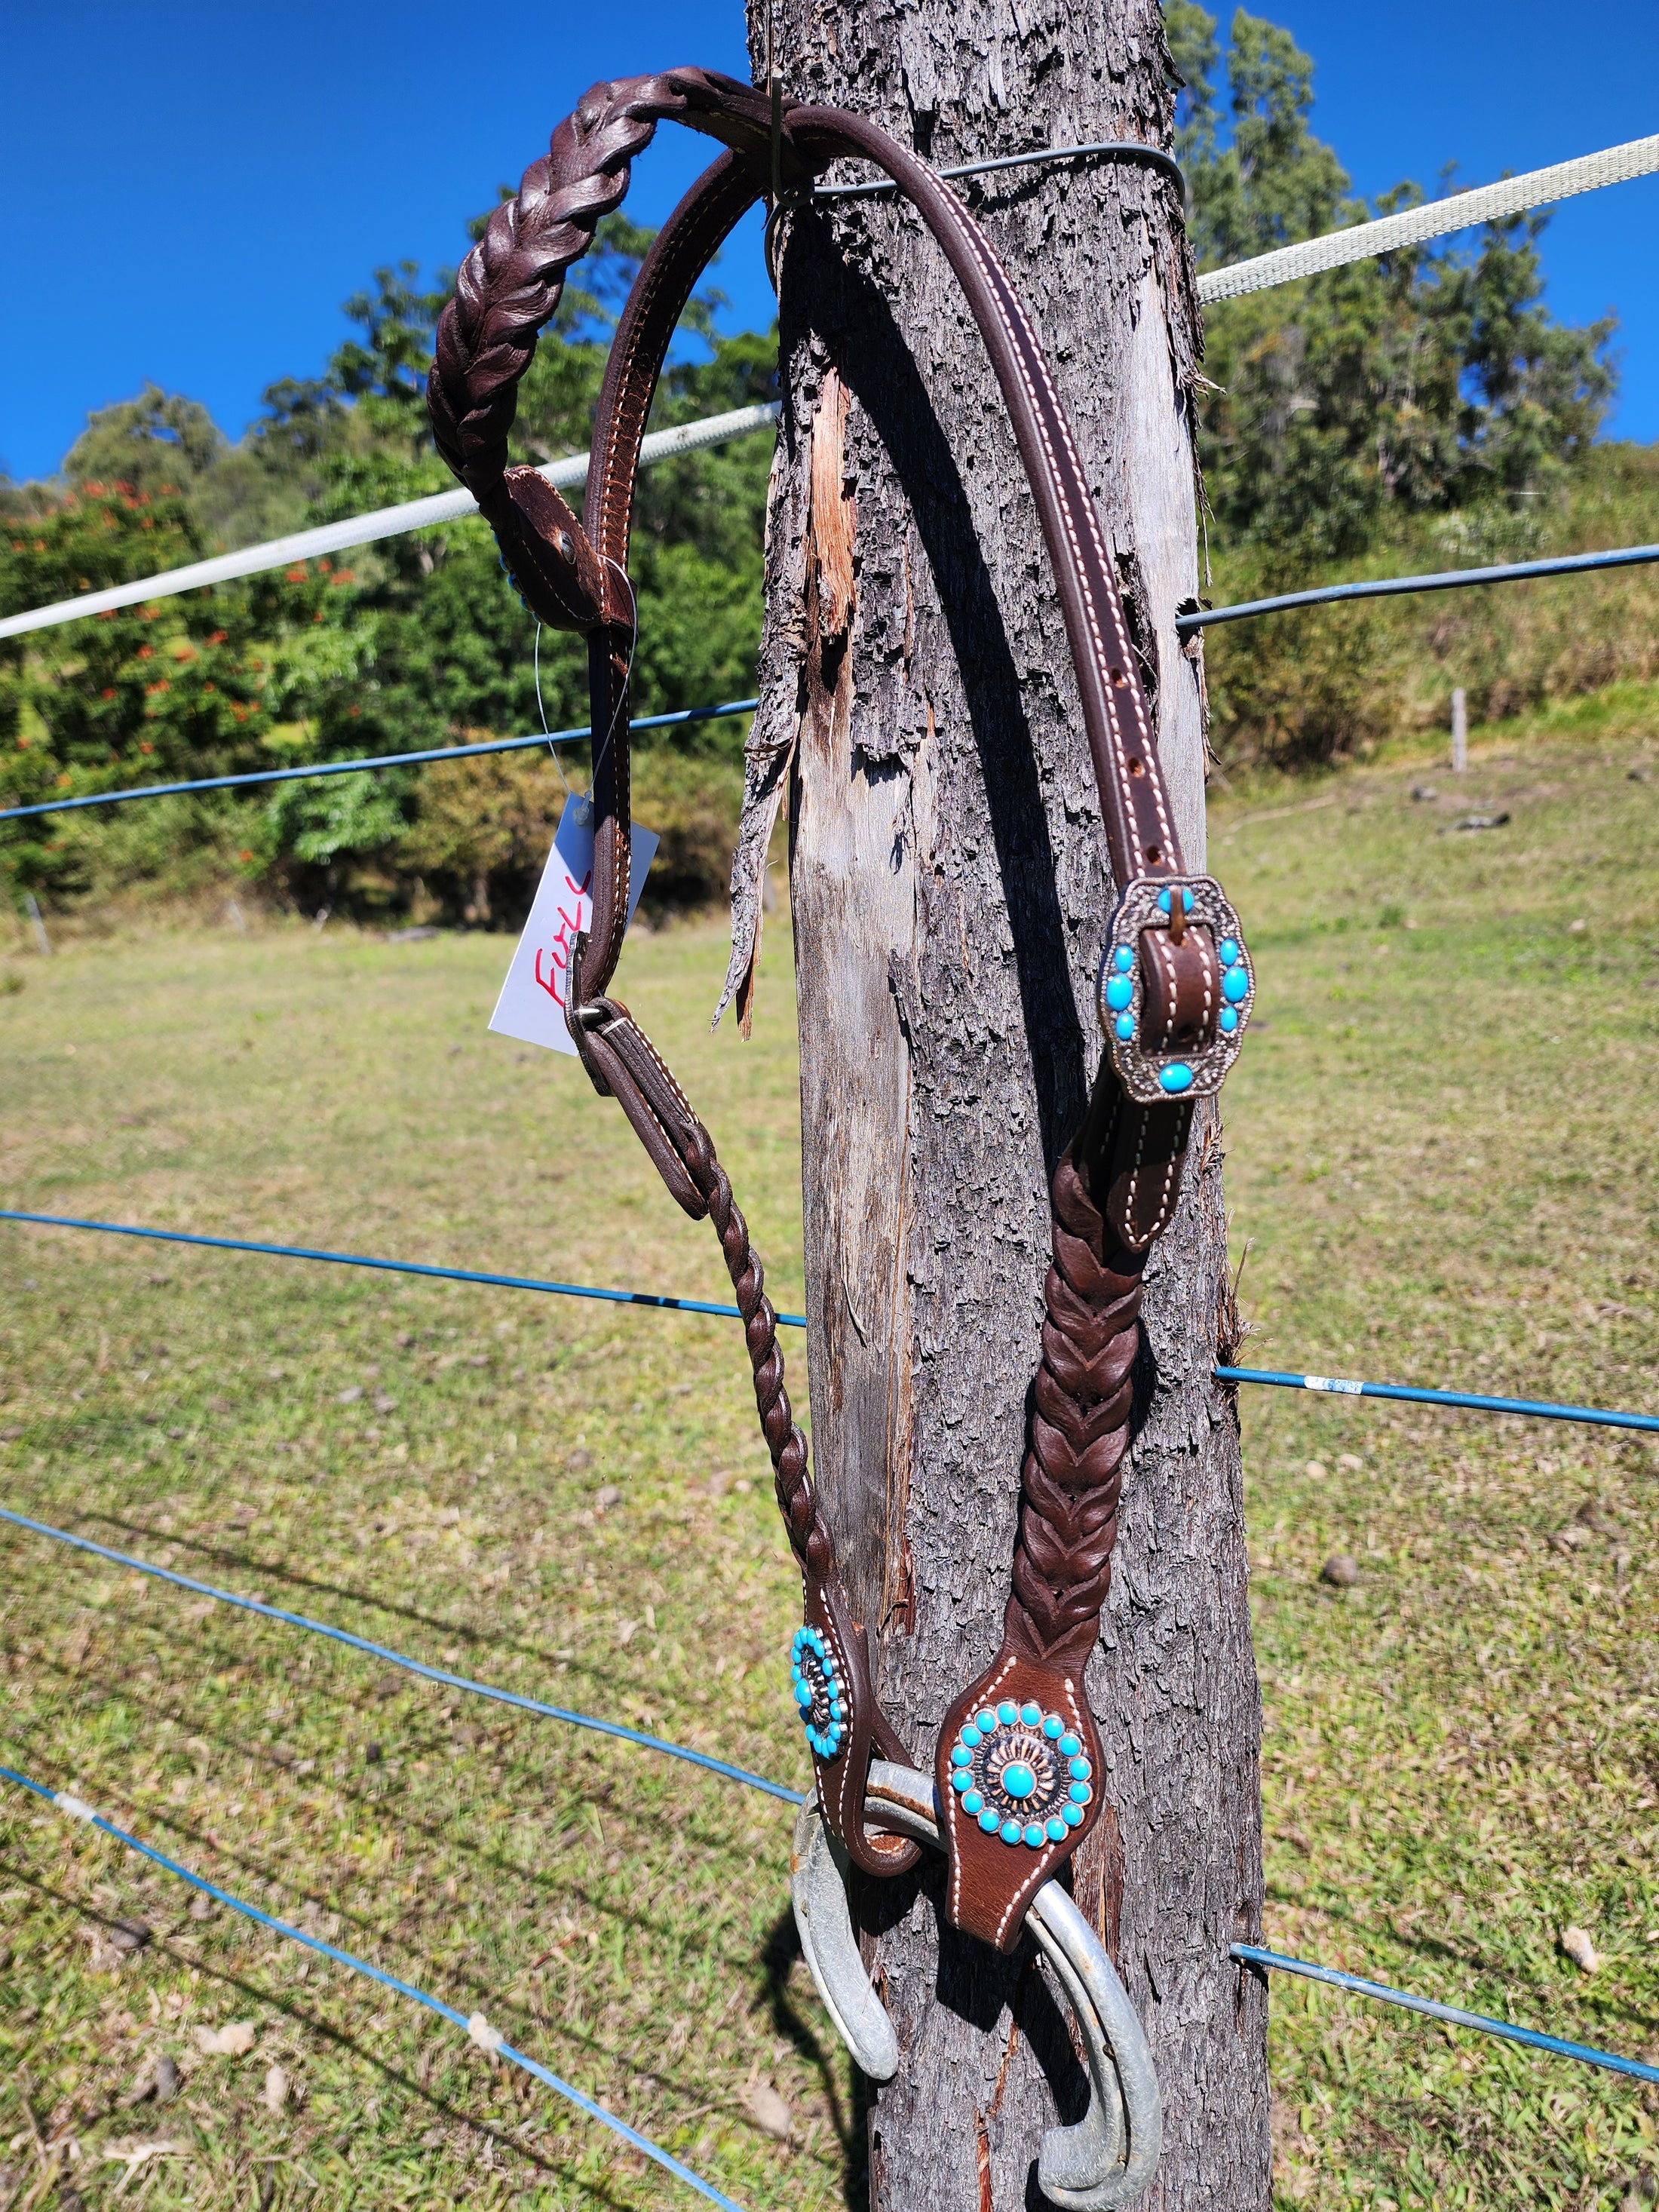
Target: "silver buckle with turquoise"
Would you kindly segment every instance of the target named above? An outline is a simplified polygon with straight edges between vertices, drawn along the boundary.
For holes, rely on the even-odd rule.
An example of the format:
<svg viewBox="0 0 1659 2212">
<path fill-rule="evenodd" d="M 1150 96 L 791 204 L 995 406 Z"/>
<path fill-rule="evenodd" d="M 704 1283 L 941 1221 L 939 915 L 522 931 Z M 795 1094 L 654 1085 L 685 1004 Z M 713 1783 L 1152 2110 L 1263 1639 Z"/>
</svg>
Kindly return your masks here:
<svg viewBox="0 0 1659 2212">
<path fill-rule="evenodd" d="M 830 1762 L 837 1757 L 844 1737 L 850 1694 L 832 1649 L 818 1628 L 809 1623 L 796 1630 L 791 1647 L 792 1694 L 804 1725 L 807 1744 L 817 1758 Z"/>
<path fill-rule="evenodd" d="M 1212 877 L 1183 876 L 1170 878 L 1141 877 L 1131 882 L 1113 915 L 1098 974 L 1097 1001 L 1113 1066 L 1127 1097 L 1140 1103 L 1168 1103 L 1215 1094 L 1238 1054 L 1254 1000 L 1255 981 L 1237 915 Z M 1215 985 L 1220 1001 L 1211 1042 L 1183 1051 L 1172 1035 L 1161 1043 L 1150 1043 L 1146 1033 L 1146 987 L 1142 958 L 1158 959 L 1163 944 L 1180 945 L 1191 923 L 1207 928 L 1217 955 Z M 1200 1013 L 1203 1028 L 1209 1027 L 1207 1006 Z"/>
</svg>

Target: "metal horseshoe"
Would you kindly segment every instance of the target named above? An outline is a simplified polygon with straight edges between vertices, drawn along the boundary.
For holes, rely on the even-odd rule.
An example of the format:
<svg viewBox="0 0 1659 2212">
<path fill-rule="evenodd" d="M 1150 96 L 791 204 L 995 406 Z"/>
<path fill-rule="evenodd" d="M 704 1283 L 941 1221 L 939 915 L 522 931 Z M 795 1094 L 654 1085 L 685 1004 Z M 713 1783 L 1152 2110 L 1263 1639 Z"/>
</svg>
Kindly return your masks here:
<svg viewBox="0 0 1659 2212">
<path fill-rule="evenodd" d="M 1053 1879 L 1040 1887 L 1026 1911 L 1032 1935 L 1066 1991 L 1084 2041 L 1091 2094 L 1083 2120 L 1044 2132 L 1037 2178 L 1044 2195 L 1066 2212 L 1104 2212 L 1133 2203 L 1153 2177 L 1162 2148 L 1161 2104 L 1152 2054 L 1138 2016 L 1099 1938 L 1066 1893 Z M 792 1857 L 792 1901 L 805 1961 L 839 2033 L 863 2072 L 877 2082 L 890 2080 L 898 2069 L 899 2052 L 894 2028 L 866 1974 L 851 1918 L 845 1855 L 824 1826 L 815 1800 L 808 1799 L 797 1818 Z M 908 1767 L 872 1761 L 866 1786 L 867 1820 L 940 1849 L 933 1778 Z"/>
</svg>

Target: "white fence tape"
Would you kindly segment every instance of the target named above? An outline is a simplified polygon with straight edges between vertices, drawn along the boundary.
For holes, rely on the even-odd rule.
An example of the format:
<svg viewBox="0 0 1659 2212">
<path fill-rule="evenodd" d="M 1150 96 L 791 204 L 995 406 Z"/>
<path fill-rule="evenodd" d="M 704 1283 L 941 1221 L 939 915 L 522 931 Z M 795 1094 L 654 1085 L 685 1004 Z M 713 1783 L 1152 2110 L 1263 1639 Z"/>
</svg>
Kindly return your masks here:
<svg viewBox="0 0 1659 2212">
<path fill-rule="evenodd" d="M 404 532 L 438 525 L 477 512 L 477 503 L 470 491 L 459 489 L 313 529 L 0 619 L 1 639 L 334 554 Z M 775 424 L 780 404 L 768 401 L 648 434 L 641 443 L 641 462 L 648 465 Z M 586 453 L 551 463 L 539 471 L 557 489 L 573 488 L 585 482 L 589 458 Z"/>
<path fill-rule="evenodd" d="M 1358 225 L 1200 276 L 1198 289 L 1200 301 L 1209 303 L 1243 295 L 1526 211 L 1531 208 L 1659 171 L 1659 136 L 1653 136 L 1437 200 L 1368 223 Z"/>
</svg>

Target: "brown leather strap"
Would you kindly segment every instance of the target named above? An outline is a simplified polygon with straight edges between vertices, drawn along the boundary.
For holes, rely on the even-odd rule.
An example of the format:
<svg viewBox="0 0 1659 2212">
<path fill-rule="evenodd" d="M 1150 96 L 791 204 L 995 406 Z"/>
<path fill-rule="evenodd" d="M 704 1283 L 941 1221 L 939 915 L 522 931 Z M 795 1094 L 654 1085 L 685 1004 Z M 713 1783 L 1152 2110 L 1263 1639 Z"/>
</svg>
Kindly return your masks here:
<svg viewBox="0 0 1659 2212">
<path fill-rule="evenodd" d="M 799 1668 L 823 1814 L 861 1867 L 891 1874 L 915 1862 L 915 1846 L 864 1827 L 862 1781 L 872 1751 L 906 1759 L 872 1693 L 864 1628 L 852 1620 L 790 1403 L 760 1265 L 712 1144 L 667 1066 L 608 988 L 620 951 L 629 895 L 629 681 L 635 624 L 626 569 L 632 496 L 643 429 L 671 336 L 697 278 L 739 217 L 766 190 L 775 148 L 768 94 L 711 73 L 687 69 L 593 88 L 470 254 L 442 321 L 428 393 L 440 448 L 477 495 L 526 601 L 543 621 L 584 632 L 589 642 L 596 844 L 592 923 L 571 960 L 573 1033 L 595 1087 L 617 1098 L 678 1204 L 714 1221 L 738 1299 L 781 1513 L 803 1576 L 806 1626 Z M 953 1920 L 1006 1948 L 1017 1939 L 1025 1905 L 1097 1817 L 1098 1746 L 1081 1683 L 1107 1587 L 1130 1413 L 1144 1255 L 1175 1206 L 1192 1108 L 1177 1092 L 1219 1082 L 1247 1004 L 1227 1022 L 1221 931 L 1237 925 L 1214 884 L 1187 875 L 1114 567 L 1063 410 L 1025 313 L 977 224 L 932 173 L 876 126 L 848 112 L 787 103 L 779 119 L 779 177 L 793 191 L 844 156 L 876 161 L 919 210 L 949 259 L 986 343 L 1030 484 L 1061 602 L 1120 899 L 1101 988 L 1113 1059 L 1103 1063 L 1090 1119 L 1054 1176 L 1054 1244 L 1003 1647 L 992 1668 L 953 1707 L 938 1749 Z M 535 473 L 506 463 L 517 382 L 599 216 L 622 203 L 632 159 L 670 115 L 728 145 L 678 204 L 643 262 L 614 339 L 599 403 L 581 523 Z"/>
</svg>

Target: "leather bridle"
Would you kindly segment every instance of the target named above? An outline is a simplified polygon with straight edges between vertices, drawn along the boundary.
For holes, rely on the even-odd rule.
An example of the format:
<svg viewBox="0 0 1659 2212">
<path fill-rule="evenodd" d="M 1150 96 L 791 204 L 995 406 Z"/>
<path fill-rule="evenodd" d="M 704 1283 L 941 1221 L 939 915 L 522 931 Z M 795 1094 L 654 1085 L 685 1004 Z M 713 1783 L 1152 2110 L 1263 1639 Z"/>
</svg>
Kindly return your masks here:
<svg viewBox="0 0 1659 2212">
<path fill-rule="evenodd" d="M 1098 1739 L 1082 1680 L 1107 1592 L 1130 1418 L 1145 1257 L 1173 1215 L 1195 1099 L 1216 1091 L 1241 1042 L 1255 988 L 1237 917 L 1212 879 L 1186 869 L 1114 567 L 1068 427 L 1033 331 L 987 240 L 955 194 L 886 133 L 854 113 L 787 100 L 698 69 L 595 86 L 469 253 L 441 323 L 428 399 L 440 450 L 478 499 L 521 597 L 539 620 L 587 636 L 595 752 L 593 915 L 569 964 L 571 1028 L 595 1088 L 617 1098 L 678 1203 L 716 1227 L 739 1306 L 781 1511 L 803 1578 L 805 1613 L 792 1664 L 826 1826 L 860 1869 L 893 1876 L 916 1863 L 916 1841 L 872 1823 L 866 1792 L 872 1759 L 910 1764 L 872 1691 L 865 1628 L 852 1618 L 789 1400 L 762 1268 L 713 1144 L 667 1066 L 610 988 L 628 911 L 630 816 L 628 690 L 635 613 L 627 574 L 630 511 L 643 429 L 672 334 L 699 276 L 740 216 L 775 185 L 797 193 L 838 158 L 875 162 L 919 211 L 953 269 L 987 345 L 1033 495 L 1066 623 L 1118 902 L 1108 925 L 1098 989 L 1106 1044 L 1087 1115 L 1052 1176 L 1053 1247 L 1002 1648 L 945 1716 L 933 1762 L 950 1919 L 1006 1952 L 1016 1945 L 1030 1901 L 1085 1837 L 1100 1811 Z M 726 145 L 670 216 L 642 264 L 617 331 L 597 410 L 582 522 L 536 471 L 507 463 L 518 382 L 599 220 L 623 201 L 632 158 L 670 117 Z"/>
</svg>

